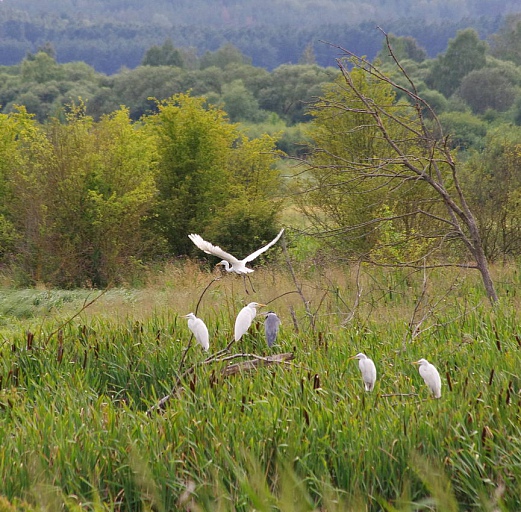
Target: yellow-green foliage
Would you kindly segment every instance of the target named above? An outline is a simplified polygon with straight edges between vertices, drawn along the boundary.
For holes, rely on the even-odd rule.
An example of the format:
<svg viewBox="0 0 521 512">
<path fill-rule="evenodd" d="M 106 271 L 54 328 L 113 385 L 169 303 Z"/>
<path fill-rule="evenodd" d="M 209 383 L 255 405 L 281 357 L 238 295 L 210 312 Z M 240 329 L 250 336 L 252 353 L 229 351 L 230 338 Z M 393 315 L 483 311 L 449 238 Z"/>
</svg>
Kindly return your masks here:
<svg viewBox="0 0 521 512">
<path fill-rule="evenodd" d="M 255 233 L 262 241 L 271 239 L 276 231 L 275 220 L 280 208 L 280 201 L 274 200 L 280 192 L 279 172 L 275 168 L 274 137 L 265 134 L 253 140 L 241 134 L 237 125 L 230 123 L 224 111 L 214 106 L 205 106 L 205 99 L 180 93 L 165 101 L 158 103 L 159 113 L 147 118 L 145 123 L 157 134 L 159 155 L 158 200 L 154 211 L 156 228 L 166 238 L 171 254 L 185 254 L 195 249 L 186 235 L 193 232 L 239 253 L 249 254 L 256 248 L 259 240 L 252 237 Z"/>
<path fill-rule="evenodd" d="M 158 103 L 158 112 L 144 117 L 140 122 L 132 122 L 128 110 L 123 107 L 96 120 L 87 115 L 85 103 L 72 104 L 42 126 L 21 106 L 18 112 L 0 116 L 0 264 L 10 267 L 13 280 L 22 285 L 43 283 L 59 287 L 104 286 L 127 282 L 139 273 L 143 276 L 143 264 L 166 256 L 177 257 L 196 250 L 186 235 L 196 232 L 226 246 L 232 252 L 249 254 L 262 243 L 272 239 L 278 230 L 277 218 L 282 206 L 281 200 L 280 173 L 276 168 L 275 138 L 266 134 L 252 140 L 242 135 L 237 126 L 229 122 L 224 111 L 207 105 L 205 99 L 180 94 Z"/>
<path fill-rule="evenodd" d="M 415 263 L 420 262 L 427 253 L 429 245 L 428 241 L 424 238 L 412 227 L 407 231 L 404 225 L 396 221 L 393 221 L 396 217 L 395 213 L 389 205 L 385 204 L 375 212 L 375 220 L 378 220 L 378 225 L 375 231 L 374 240 L 374 244 L 369 253 L 371 261 L 387 264 L 394 264 L 401 262 Z"/>
</svg>

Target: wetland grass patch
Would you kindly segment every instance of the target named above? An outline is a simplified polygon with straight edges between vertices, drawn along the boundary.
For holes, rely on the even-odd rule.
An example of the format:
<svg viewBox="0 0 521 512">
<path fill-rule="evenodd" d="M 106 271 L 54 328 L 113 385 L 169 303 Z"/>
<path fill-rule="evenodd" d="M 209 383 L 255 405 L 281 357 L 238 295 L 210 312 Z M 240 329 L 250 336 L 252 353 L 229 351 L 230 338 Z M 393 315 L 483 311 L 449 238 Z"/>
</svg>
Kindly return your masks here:
<svg viewBox="0 0 521 512">
<path fill-rule="evenodd" d="M 202 291 L 215 276 L 192 268 L 187 273 L 174 266 L 141 290 L 110 290 L 77 316 L 88 292 L 71 292 L 66 301 L 55 299 L 65 292 L 50 292 L 36 305 L 27 290 L 28 313 L 16 318 L 4 304 L 0 369 L 0 491 L 6 510 L 122 510 L 303 511 L 517 510 L 521 503 L 521 403 L 519 306 L 513 293 L 493 309 L 488 305 L 476 280 L 459 274 L 431 274 L 426 285 L 424 276 L 321 269 L 312 265 L 298 269 L 300 293 L 287 272 L 258 269 L 253 276 L 256 294 L 246 294 L 242 280 L 227 275 L 211 284 L 200 301 Z M 241 341 L 230 348 L 231 353 L 260 354 L 294 352 L 294 360 L 227 377 L 221 373 L 227 361 L 201 364 L 207 355 L 192 341 L 181 369 L 180 365 L 191 336 L 183 315 L 196 309 L 210 329 L 210 355 L 225 348 L 232 338 L 234 317 L 242 306 L 253 299 L 265 302 L 283 319 L 276 346 L 269 350 L 264 340 L 261 314 Z M 412 363 L 423 356 L 436 365 L 442 378 L 442 398 L 435 401 Z M 379 376 L 373 392 L 365 392 L 357 364 L 347 358 L 361 351 L 374 359 Z M 146 414 L 171 389 L 183 369 L 194 367 L 161 413 Z M 505 271 L 501 286 L 514 290 L 513 277 Z"/>
</svg>

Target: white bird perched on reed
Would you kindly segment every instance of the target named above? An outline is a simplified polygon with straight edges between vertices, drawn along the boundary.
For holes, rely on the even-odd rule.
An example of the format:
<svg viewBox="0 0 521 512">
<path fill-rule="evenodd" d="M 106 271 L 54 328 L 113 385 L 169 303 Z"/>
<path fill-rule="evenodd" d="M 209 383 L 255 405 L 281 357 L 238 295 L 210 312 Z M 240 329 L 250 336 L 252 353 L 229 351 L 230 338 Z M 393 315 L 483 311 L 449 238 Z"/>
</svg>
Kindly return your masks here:
<svg viewBox="0 0 521 512">
<path fill-rule="evenodd" d="M 235 325 L 234 334 L 234 338 L 236 342 L 247 332 L 253 321 L 257 313 L 257 308 L 265 306 L 265 304 L 255 302 L 251 302 L 240 310 L 236 318 Z"/>
<path fill-rule="evenodd" d="M 188 320 L 188 328 L 190 329 L 198 343 L 202 346 L 203 350 L 207 351 L 209 348 L 209 333 L 207 327 L 202 319 L 196 317 L 194 313 L 190 313 L 182 317 L 189 319 Z"/>
<path fill-rule="evenodd" d="M 439 374 L 436 368 L 430 363 L 426 359 L 422 359 L 418 360 L 411 363 L 419 366 L 419 372 L 428 387 L 429 387 L 435 398 L 441 398 L 441 379 Z"/>
<path fill-rule="evenodd" d="M 246 267 L 246 264 L 257 258 L 258 256 L 266 251 L 278 241 L 284 231 L 284 227 L 273 240 L 266 245 L 241 260 L 228 253 L 219 247 L 212 244 L 206 241 L 198 234 L 192 234 L 188 235 L 191 241 L 200 249 L 209 254 L 222 258 L 222 261 L 217 264 L 223 266 L 227 272 L 233 272 L 239 274 L 247 274 L 253 272 L 253 269 Z"/>
<path fill-rule="evenodd" d="M 272 311 L 269 311 L 266 315 L 265 321 L 264 321 L 266 341 L 267 341 L 268 347 L 272 347 L 276 339 L 281 321 L 279 317 Z"/>
<path fill-rule="evenodd" d="M 376 368 L 374 362 L 363 353 L 358 353 L 358 354 L 349 358 L 350 360 L 355 359 L 359 359 L 359 368 L 361 372 L 365 387 L 365 391 L 373 391 L 377 376 Z"/>
</svg>

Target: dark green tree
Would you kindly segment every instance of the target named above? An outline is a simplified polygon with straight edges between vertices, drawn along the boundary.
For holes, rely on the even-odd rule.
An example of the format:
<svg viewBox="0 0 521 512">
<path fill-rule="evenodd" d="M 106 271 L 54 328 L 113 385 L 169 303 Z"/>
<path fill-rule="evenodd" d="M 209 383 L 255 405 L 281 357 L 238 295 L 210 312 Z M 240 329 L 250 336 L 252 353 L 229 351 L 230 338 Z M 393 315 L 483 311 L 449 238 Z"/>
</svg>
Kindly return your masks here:
<svg viewBox="0 0 521 512">
<path fill-rule="evenodd" d="M 451 112 L 444 112 L 439 115 L 439 121 L 444 133 L 450 135 L 448 142 L 452 148 L 465 151 L 470 149 L 481 150 L 484 146 L 488 127 L 487 123 L 478 117 L 467 111 L 463 112 L 453 111 Z"/>
<path fill-rule="evenodd" d="M 146 52 L 141 64 L 144 66 L 167 66 L 184 67 L 183 57 L 180 51 L 175 48 L 171 39 L 167 39 L 162 46 L 154 45 Z"/>
<path fill-rule="evenodd" d="M 397 36 L 389 33 L 389 38 L 394 54 L 399 61 L 410 60 L 417 62 L 423 62 L 427 57 L 427 53 L 425 49 L 419 45 L 415 38 L 408 36 Z M 382 43 L 382 48 L 378 53 L 376 57 L 378 59 L 383 63 L 388 61 L 392 61 L 385 39 Z"/>
<path fill-rule="evenodd" d="M 64 72 L 62 66 L 60 66 L 52 56 L 42 51 L 30 58 L 24 60 L 21 67 L 21 72 L 22 80 L 26 82 L 42 83 L 54 80 L 59 80 L 64 78 Z"/>
<path fill-rule="evenodd" d="M 479 39 L 477 32 L 473 29 L 466 29 L 458 32 L 454 39 L 449 40 L 447 51 L 434 60 L 429 74 L 426 78 L 425 81 L 428 86 L 441 92 L 447 97 L 451 96 L 457 89 L 460 85 L 463 78 L 472 71 L 482 69 L 486 64 L 486 54 L 488 46 L 487 43 Z"/>
<path fill-rule="evenodd" d="M 269 136 L 251 140 L 240 134 L 236 125 L 230 124 L 224 111 L 214 106 L 208 106 L 205 98 L 180 94 L 158 103 L 159 113 L 146 119 L 146 123 L 157 136 L 159 152 L 158 196 L 153 221 L 156 232 L 165 238 L 170 255 L 198 253 L 188 238 L 188 234 L 196 233 L 217 243 L 223 243 L 231 233 L 236 238 L 226 247 L 231 251 L 242 252 L 250 248 L 239 243 L 242 230 L 248 228 L 253 244 L 257 241 L 256 237 L 277 232 L 274 223 L 279 210 L 273 196 L 280 188 L 278 173 L 273 167 L 275 140 Z"/>
<path fill-rule="evenodd" d="M 223 69 L 230 64 L 250 64 L 250 59 L 243 55 L 240 50 L 231 43 L 227 43 L 214 52 L 206 52 L 200 59 L 200 69 L 204 69 L 213 66 Z"/>
<path fill-rule="evenodd" d="M 329 83 L 338 75 L 337 71 L 331 68 L 324 68 L 314 65 L 283 65 L 271 72 L 270 83 L 260 91 L 258 96 L 260 108 L 274 112 L 291 124 L 309 120 L 310 116 L 307 111 L 312 101 L 320 95 L 324 84 Z"/>
<path fill-rule="evenodd" d="M 236 80 L 224 85 L 223 83 L 221 99 L 224 104 L 224 108 L 228 114 L 232 122 L 244 121 L 255 122 L 259 122 L 266 118 L 267 112 L 260 110 L 258 101 L 251 92 L 247 90 L 242 80 Z"/>
<path fill-rule="evenodd" d="M 140 66 L 133 70 L 125 70 L 111 78 L 111 97 L 130 109 L 131 118 L 137 121 L 142 115 L 158 111 L 155 98 L 161 100 L 167 98 L 186 89 L 186 72 L 180 68 L 169 66 Z"/>
<path fill-rule="evenodd" d="M 516 88 L 504 75 L 500 74 L 493 68 L 486 67 L 481 69 L 472 71 L 463 78 L 458 91 L 459 96 L 465 100 L 475 114 L 483 114 L 486 110 L 491 109 L 501 112 L 508 110 L 512 105 L 516 97 Z"/>
<path fill-rule="evenodd" d="M 230 154 L 237 135 L 236 128 L 227 121 L 225 112 L 214 107 L 205 108 L 205 99 L 193 97 L 185 94 L 179 94 L 158 103 L 159 114 L 147 117 L 147 123 L 155 132 L 158 138 L 159 158 L 159 171 L 157 183 L 159 193 L 155 210 L 154 224 L 158 233 L 166 240 L 170 253 L 174 255 L 185 254 L 193 251 L 193 245 L 186 235 L 192 232 L 203 234 L 205 227 L 229 200 L 229 188 L 234 181 L 229 168 Z"/>
<path fill-rule="evenodd" d="M 509 60 L 521 66 L 521 13 L 516 13 L 514 14 L 510 14 L 505 17 L 504 24 L 498 32 L 490 37 L 491 45 L 491 54 L 496 57 L 503 60 Z"/>
</svg>

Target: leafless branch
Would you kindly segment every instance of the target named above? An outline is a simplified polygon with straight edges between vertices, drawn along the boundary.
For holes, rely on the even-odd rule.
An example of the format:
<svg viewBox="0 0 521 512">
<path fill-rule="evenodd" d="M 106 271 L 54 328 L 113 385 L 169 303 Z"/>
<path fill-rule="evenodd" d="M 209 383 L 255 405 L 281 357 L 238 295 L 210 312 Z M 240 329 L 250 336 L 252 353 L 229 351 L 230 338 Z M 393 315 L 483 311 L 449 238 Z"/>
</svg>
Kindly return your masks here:
<svg viewBox="0 0 521 512">
<path fill-rule="evenodd" d="M 281 242 L 282 247 L 285 258 L 292 277 L 293 282 L 298 293 L 301 298 L 307 315 L 310 321 L 311 328 L 314 332 L 315 326 L 315 317 L 311 311 L 309 307 L 309 302 L 306 298 L 303 293 L 302 288 L 297 279 L 287 250 L 286 242 L 284 237 L 282 237 Z"/>
<path fill-rule="evenodd" d="M 94 298 L 89 301 L 87 296 L 81 308 L 74 314 L 61 324 L 53 331 L 48 335 L 45 341 L 45 346 L 55 334 L 61 331 L 64 327 L 70 323 L 77 317 L 109 291 L 110 287 L 108 287 L 103 290 Z"/>
<path fill-rule="evenodd" d="M 363 184 L 363 189 L 369 194 L 379 189 L 395 192 L 409 182 L 423 187 L 430 197 L 436 197 L 444 206 L 445 214 L 416 207 L 402 217 L 426 217 L 448 228 L 449 232 L 444 235 L 443 239 L 457 238 L 472 256 L 473 264 L 462 266 L 479 269 L 488 299 L 494 304 L 498 299 L 490 272 L 477 222 L 467 202 L 459 180 L 458 169 L 440 122 L 432 108 L 419 94 L 414 82 L 399 61 L 393 50 L 388 34 L 379 28 L 384 35 L 388 51 L 401 76 L 407 80 L 406 86 L 396 82 L 375 64 L 338 45 L 327 43 L 341 52 L 337 63 L 343 78 L 342 87 L 349 100 L 335 100 L 332 95 L 318 101 L 314 108 L 318 111 L 322 110 L 331 119 L 335 116 L 355 116 L 351 127 L 344 132 L 335 132 L 331 135 L 351 134 L 364 130 L 370 130 L 372 140 L 377 140 L 384 149 L 381 155 L 377 152 L 368 152 L 367 158 L 358 160 L 347 151 L 339 154 L 322 142 L 314 151 L 319 157 L 316 168 L 311 157 L 309 169 L 316 172 L 319 177 L 315 187 L 336 199 L 334 190 L 348 190 L 357 192 L 356 184 Z M 378 103 L 372 95 L 372 89 L 365 87 L 366 81 L 358 82 L 359 75 L 352 72 L 359 69 L 374 84 L 382 83 L 401 93 L 407 100 L 390 104 Z M 357 225 L 341 226 L 336 233 L 330 229 L 326 237 L 350 231 L 358 236 L 380 222 L 392 222 L 400 217 L 371 219 Z M 328 223 L 315 214 L 312 218 L 318 227 L 325 227 Z M 426 115 L 435 126 L 433 131 L 424 120 Z M 371 180 L 375 182 L 373 187 L 366 184 Z M 334 214 L 334 200 L 330 206 Z M 336 129 L 336 123 L 330 130 Z"/>
</svg>

